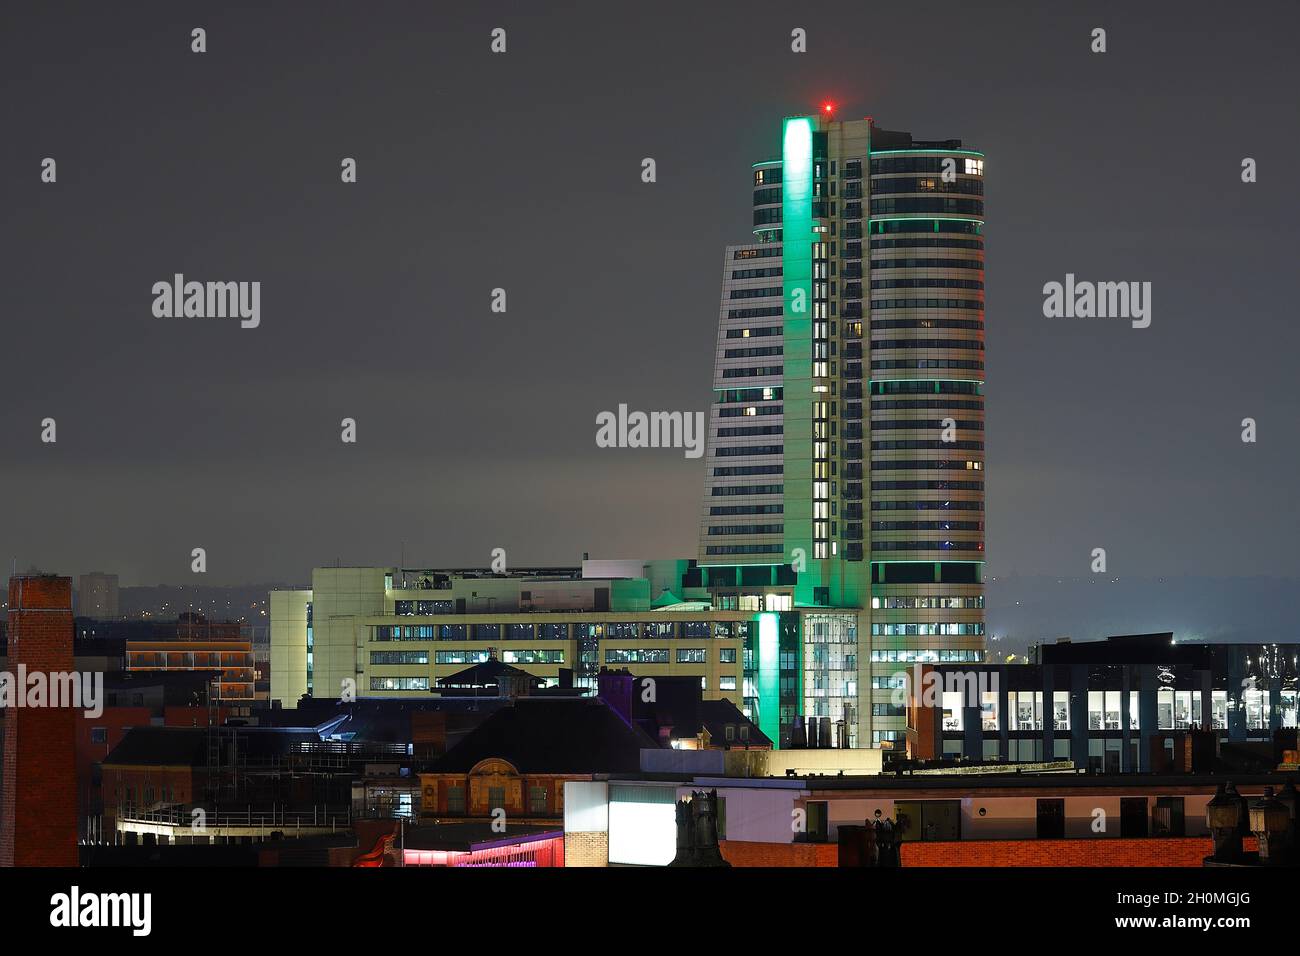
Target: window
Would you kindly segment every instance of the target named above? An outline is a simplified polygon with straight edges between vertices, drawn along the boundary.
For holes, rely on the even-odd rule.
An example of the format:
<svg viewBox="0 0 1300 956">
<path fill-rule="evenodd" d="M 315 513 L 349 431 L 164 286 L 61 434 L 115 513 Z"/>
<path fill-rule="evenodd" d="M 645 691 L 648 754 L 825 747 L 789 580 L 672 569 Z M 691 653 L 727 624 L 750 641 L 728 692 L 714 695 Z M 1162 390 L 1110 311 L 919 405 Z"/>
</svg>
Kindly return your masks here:
<svg viewBox="0 0 1300 956">
<path fill-rule="evenodd" d="M 417 651 L 370 651 L 370 665 L 398 664 L 425 665 L 429 664 L 429 653 L 426 649 Z"/>
<path fill-rule="evenodd" d="M 729 664 L 734 664 L 737 660 L 737 652 L 735 648 L 721 648 L 719 654 L 719 659 L 720 663 Z"/>
<path fill-rule="evenodd" d="M 507 664 L 564 664 L 564 651 L 560 649 L 544 649 L 540 650 L 526 649 L 508 649 L 502 652 L 501 660 Z"/>
<path fill-rule="evenodd" d="M 104 727 L 94 727 L 91 731 L 91 742 L 97 744 L 105 744 L 107 741 L 107 729 Z"/>
<path fill-rule="evenodd" d="M 547 810 L 547 792 L 545 787 L 541 786 L 530 786 L 529 791 L 529 804 L 530 812 L 535 813 L 545 813 Z"/>
<path fill-rule="evenodd" d="M 429 691 L 429 677 L 370 677 L 370 689 L 377 691 Z"/>
<path fill-rule="evenodd" d="M 735 691 L 737 686 L 735 676 L 723 676 L 719 678 L 719 691 Z"/>
<path fill-rule="evenodd" d="M 488 787 L 488 808 L 490 812 L 499 809 L 505 809 L 506 805 L 504 787 Z"/>
<path fill-rule="evenodd" d="M 447 792 L 447 805 L 448 813 L 457 814 L 464 814 L 466 809 L 465 800 L 465 789 L 463 786 L 455 785 L 449 788 Z"/>
<path fill-rule="evenodd" d="M 707 660 L 706 648 L 678 648 L 676 657 L 677 663 L 681 664 L 686 663 L 705 663 Z"/>
</svg>

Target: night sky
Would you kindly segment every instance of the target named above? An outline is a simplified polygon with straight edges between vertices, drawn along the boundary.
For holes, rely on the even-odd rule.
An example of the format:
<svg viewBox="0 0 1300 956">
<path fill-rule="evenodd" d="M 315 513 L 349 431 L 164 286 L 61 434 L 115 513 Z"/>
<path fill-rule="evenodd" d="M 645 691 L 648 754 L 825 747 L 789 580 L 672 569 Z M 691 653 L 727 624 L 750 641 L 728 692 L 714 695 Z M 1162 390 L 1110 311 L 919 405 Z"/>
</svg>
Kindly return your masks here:
<svg viewBox="0 0 1300 956">
<path fill-rule="evenodd" d="M 841 115 L 930 138 L 960 138 L 986 152 L 988 573 L 1085 575 L 1097 546 L 1115 575 L 1300 575 L 1295 291 L 1300 7 L 1289 3 L 672 3 L 634 4 L 360 3 L 5 3 L 0 12 L 3 369 L 0 373 L 0 555 L 63 574 L 114 570 L 125 584 L 192 583 L 190 549 L 208 550 L 206 584 L 305 579 L 316 564 L 407 564 L 482 567 L 503 546 L 512 566 L 574 564 L 581 557 L 694 557 L 705 462 L 672 450 L 597 449 L 594 416 L 604 409 L 708 409 L 724 246 L 750 236 L 750 163 L 778 155 L 780 119 L 834 100 Z M 1097 281 L 1151 281 L 1154 321 L 1142 331 L 1121 320 L 1044 318 L 1042 285 L 1069 274 Z M 155 319 L 151 286 L 180 272 L 190 280 L 261 281 L 261 327 L 245 331 L 235 319 Z M 809 53 L 790 53 L 791 28 L 808 30 Z M 358 183 L 340 183 L 342 157 L 358 159 Z M 1258 184 L 1241 183 L 1242 157 L 1258 160 Z M 508 53 L 492 55 L 489 32 L 506 27 Z M 1090 53 L 1091 29 L 1107 29 L 1108 53 Z M 340 442 L 341 418 L 357 419 L 358 443 Z M 194 26 L 207 29 L 208 53 L 189 52 Z M 658 183 L 641 183 L 641 158 L 657 159 Z M 489 311 L 492 288 L 507 289 L 507 314 Z M 40 182 L 42 158 L 57 159 L 58 183 Z M 1245 416 L 1258 420 L 1258 444 L 1240 441 Z M 40 442 L 43 418 L 57 419 L 57 444 Z"/>
</svg>

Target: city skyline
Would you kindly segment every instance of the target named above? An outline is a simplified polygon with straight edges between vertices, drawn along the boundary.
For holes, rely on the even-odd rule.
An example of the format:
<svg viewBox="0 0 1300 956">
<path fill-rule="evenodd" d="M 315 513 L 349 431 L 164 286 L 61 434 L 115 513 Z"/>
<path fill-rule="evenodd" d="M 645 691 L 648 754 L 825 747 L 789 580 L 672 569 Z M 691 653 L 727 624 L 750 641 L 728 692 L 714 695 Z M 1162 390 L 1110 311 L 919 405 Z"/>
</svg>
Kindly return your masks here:
<svg viewBox="0 0 1300 956">
<path fill-rule="evenodd" d="M 580 555 L 693 554 L 702 463 L 672 452 L 597 447 L 596 414 L 619 406 L 704 411 L 713 350 L 717 247 L 743 240 L 747 198 L 735 185 L 755 159 L 772 155 L 769 120 L 834 102 L 840 115 L 973 141 L 996 158 L 986 178 L 1000 212 L 989 236 L 989 301 L 995 305 L 988 442 L 997 477 L 988 487 L 989 574 L 1087 574 L 1092 549 L 1104 546 L 1114 575 L 1296 576 L 1294 509 L 1280 507 L 1298 453 L 1282 383 L 1295 331 L 1282 312 L 1285 243 L 1268 238 L 1292 222 L 1294 198 L 1272 187 L 1297 134 L 1269 117 L 1287 94 L 1285 57 L 1266 53 L 1287 31 L 1194 30 L 1207 13 L 1185 9 L 1181 34 L 1146 10 L 1010 15 L 1006 6 L 932 37 L 936 69 L 905 70 L 906 48 L 882 42 L 864 59 L 834 25 L 864 24 L 864 14 L 834 7 L 808 16 L 811 52 L 775 75 L 747 75 L 742 94 L 726 80 L 755 49 L 782 55 L 782 37 L 746 18 L 708 20 L 685 32 L 651 17 L 612 43 L 598 28 L 519 13 L 508 56 L 483 62 L 469 38 L 492 28 L 486 19 L 445 26 L 429 11 L 408 11 L 417 28 L 395 38 L 393 16 L 334 8 L 297 41 L 283 14 L 237 6 L 203 13 L 211 39 L 207 61 L 95 14 L 66 25 L 29 11 L 11 13 L 5 59 L 13 66 L 54 45 L 83 49 L 52 84 L 12 76 L 21 103 L 2 169 L 15 185 L 5 250 L 16 269 L 0 305 L 33 320 L 10 327 L 10 350 L 25 357 L 4 380 L 5 491 L 32 504 L 0 518 L 2 557 L 70 573 L 108 569 L 129 583 L 184 582 L 195 546 L 210 557 L 201 584 L 303 579 L 319 564 L 486 565 L 499 546 L 516 566 L 576 563 Z M 261 281 L 263 318 L 257 328 L 153 317 L 151 284 L 179 272 L 202 280 Z M 1069 276 L 1153 283 L 1152 325 L 1043 317 L 1042 285 Z M 81 79 L 111 67 L 132 96 L 116 98 L 112 126 Z M 194 11 L 157 7 L 154 31 L 187 37 Z M 897 10 L 872 14 L 878 36 L 921 27 L 920 15 Z M 169 117 L 164 138 L 122 136 L 125 118 Z M 523 111 L 511 100 L 524 75 L 557 111 Z M 211 62 L 237 57 L 248 86 L 219 85 Z M 1094 19 L 1106 20 L 1112 46 L 1101 56 L 1083 43 Z M 1245 329 L 1269 344 L 1257 352 L 1223 346 L 1223 334 Z M 667 42 L 683 56 L 667 75 L 653 69 Z M 60 159 L 58 183 L 39 182 L 39 157 Z M 358 182 L 338 182 L 339 159 L 357 154 Z M 158 55 L 172 75 L 165 89 L 148 83 Z M 1244 156 L 1260 161 L 1259 183 L 1239 181 Z M 1188 121 L 1214 133 L 1183 150 Z M 176 243 L 189 222 L 204 226 L 199 245 Z M 357 420 L 357 444 L 339 443 L 342 418 Z M 1245 416 L 1260 423 L 1256 445 L 1239 441 Z M 57 445 L 39 441 L 44 417 L 58 420 Z M 510 293 L 506 314 L 490 312 L 492 289 Z M 657 159 L 657 182 L 641 182 L 640 162 Z M 388 72 L 368 69 L 382 36 Z M 429 35 L 441 38 L 437 60 L 419 54 Z M 80 281 L 64 281 L 60 263 L 78 261 Z M 37 517 L 56 506 L 67 519 L 53 526 Z M 198 105 L 229 103 L 221 123 Z M 1140 107 L 1127 100 L 1135 82 L 1148 91 Z M 605 223 L 618 241 L 590 243 Z M 1218 82 L 1251 95 L 1216 96 Z"/>
<path fill-rule="evenodd" d="M 1287 876 L 1300 862 L 1300 648 L 1291 613 L 1300 580 L 1292 289 L 1298 197 L 1289 187 L 1300 7 L 1282 0 L 1047 6 L 1030 0 L 612 5 L 498 0 L 483 4 L 64 0 L 0 8 L 5 363 L 0 374 L 0 558 L 10 570 L 0 605 L 0 872 L 12 870 L 9 906 L 25 931 L 96 930 L 183 943 L 243 927 L 254 944 L 319 923 L 332 938 L 421 940 L 428 901 L 485 901 L 477 871 L 495 869 L 544 913 L 569 913 L 599 879 L 615 931 L 631 927 L 623 900 L 666 900 L 695 880 L 718 928 L 788 925 L 789 911 L 735 916 L 762 883 L 812 915 L 879 870 L 872 933 L 916 935 L 908 914 L 942 914 L 963 879 L 1001 901 L 1011 931 L 1244 930 L 1286 923 Z"/>
</svg>

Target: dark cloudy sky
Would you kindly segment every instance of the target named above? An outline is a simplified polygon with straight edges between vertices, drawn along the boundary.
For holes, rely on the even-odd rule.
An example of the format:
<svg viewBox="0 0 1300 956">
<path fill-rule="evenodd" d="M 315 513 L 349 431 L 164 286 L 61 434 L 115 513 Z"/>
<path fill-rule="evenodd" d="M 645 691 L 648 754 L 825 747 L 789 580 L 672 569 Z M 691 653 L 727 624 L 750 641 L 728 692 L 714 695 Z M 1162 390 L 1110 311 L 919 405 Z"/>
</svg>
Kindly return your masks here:
<svg viewBox="0 0 1300 956">
<path fill-rule="evenodd" d="M 305 579 L 312 565 L 398 563 L 476 565 L 504 546 L 513 565 L 574 563 L 580 556 L 693 556 L 704 465 L 672 451 L 597 449 L 594 415 L 613 408 L 705 410 L 709 401 L 723 246 L 749 234 L 749 164 L 776 155 L 781 116 L 814 110 L 822 100 L 924 138 L 958 137 L 987 151 L 988 553 L 991 573 L 1086 574 L 1091 548 L 1106 547 L 1114 574 L 1299 575 L 1296 260 L 1300 7 L 1287 3 L 540 3 L 68 3 L 6 1 L 0 14 L 0 257 L 0 449 L 0 546 L 4 559 L 66 573 L 117 570 L 124 583 L 191 583 L 190 549 L 207 548 L 210 584 Z M 1121 321 L 1044 319 L 1041 287 L 1065 276 L 1153 282 L 1153 325 L 1139 332 Z M 179 272 L 192 279 L 262 282 L 261 328 L 218 320 L 153 318 L 150 286 Z M 489 31 L 507 28 L 508 54 L 489 53 Z M 359 183 L 339 182 L 342 157 L 358 159 Z M 359 443 L 339 442 L 342 417 L 358 419 Z M 809 54 L 790 53 L 789 31 L 808 30 Z M 488 311 L 494 286 L 508 289 L 508 314 Z M 1240 183 L 1244 156 L 1259 160 L 1259 183 Z M 208 29 L 208 53 L 190 53 L 192 27 Z M 1088 51 L 1094 26 L 1108 29 L 1108 53 Z M 640 159 L 657 159 L 659 182 L 640 183 Z M 1259 443 L 1239 441 L 1244 416 L 1258 419 Z M 40 161 L 57 159 L 58 184 L 40 183 Z M 42 418 L 57 419 L 57 445 L 40 443 Z"/>
</svg>

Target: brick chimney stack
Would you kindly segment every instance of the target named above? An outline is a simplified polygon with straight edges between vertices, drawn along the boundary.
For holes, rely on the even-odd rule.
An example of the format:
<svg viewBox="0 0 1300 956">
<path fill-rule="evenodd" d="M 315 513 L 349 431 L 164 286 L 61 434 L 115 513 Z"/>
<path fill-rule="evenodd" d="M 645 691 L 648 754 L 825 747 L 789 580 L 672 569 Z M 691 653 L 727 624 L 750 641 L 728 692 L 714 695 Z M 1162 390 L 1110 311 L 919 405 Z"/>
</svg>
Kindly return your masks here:
<svg viewBox="0 0 1300 956">
<path fill-rule="evenodd" d="M 75 710 L 68 708 L 11 706 L 5 713 L 3 783 L 0 793 L 0 866 L 77 866 L 77 787 L 75 763 Z M 25 695 L 26 688 L 16 684 L 21 664 L 27 673 L 71 673 L 74 669 L 72 595 L 71 578 L 48 575 L 18 575 L 9 580 L 8 665 L 14 695 Z"/>
</svg>

